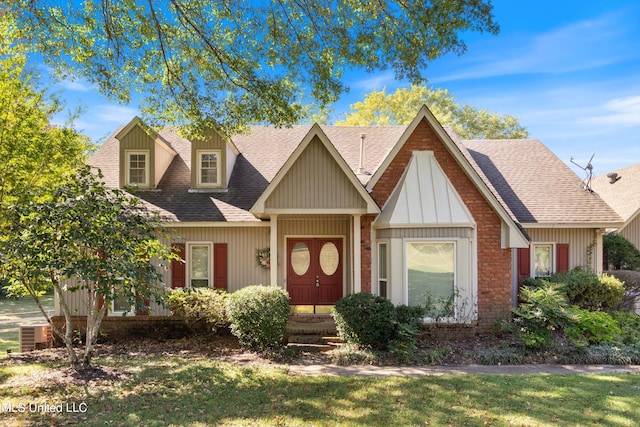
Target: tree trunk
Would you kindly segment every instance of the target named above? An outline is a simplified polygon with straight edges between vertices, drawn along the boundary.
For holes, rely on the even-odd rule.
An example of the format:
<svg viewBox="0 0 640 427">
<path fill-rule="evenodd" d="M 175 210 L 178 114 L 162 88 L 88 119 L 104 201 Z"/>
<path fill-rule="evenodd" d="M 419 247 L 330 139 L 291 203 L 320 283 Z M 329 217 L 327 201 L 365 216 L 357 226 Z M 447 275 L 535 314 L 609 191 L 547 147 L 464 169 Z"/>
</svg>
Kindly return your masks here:
<svg viewBox="0 0 640 427">
<path fill-rule="evenodd" d="M 73 328 L 71 312 L 66 302 L 64 292 L 53 272 L 51 275 L 51 280 L 54 288 L 54 292 L 57 294 L 62 312 L 65 318 L 65 330 L 64 332 L 54 325 L 50 318 L 45 313 L 45 317 L 51 326 L 53 331 L 64 343 L 67 350 L 69 361 L 72 368 L 76 371 L 80 371 L 81 369 L 79 358 L 73 346 Z"/>
<path fill-rule="evenodd" d="M 87 322 L 86 337 L 85 350 L 82 362 L 82 368 L 85 369 L 90 367 L 91 361 L 102 321 L 106 313 L 108 308 L 106 303 L 101 303 L 100 295 L 94 290 L 89 290 L 89 308 L 87 316 Z"/>
</svg>

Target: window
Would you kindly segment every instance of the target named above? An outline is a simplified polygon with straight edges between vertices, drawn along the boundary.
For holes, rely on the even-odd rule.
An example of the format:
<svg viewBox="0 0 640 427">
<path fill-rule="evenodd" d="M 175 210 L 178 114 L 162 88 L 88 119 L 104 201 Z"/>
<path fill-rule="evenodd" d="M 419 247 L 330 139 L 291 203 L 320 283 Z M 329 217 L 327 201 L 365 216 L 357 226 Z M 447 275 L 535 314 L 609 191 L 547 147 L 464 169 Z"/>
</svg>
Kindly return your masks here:
<svg viewBox="0 0 640 427">
<path fill-rule="evenodd" d="M 388 298 L 388 289 L 387 256 L 387 243 L 378 243 L 378 290 L 380 297 Z"/>
<path fill-rule="evenodd" d="M 407 242 L 406 247 L 407 291 L 408 305 L 413 306 L 427 306 L 427 317 L 438 318 L 450 318 L 455 316 L 455 243 L 451 242 Z"/>
<path fill-rule="evenodd" d="M 135 307 L 131 305 L 129 299 L 119 291 L 116 296 L 112 299 L 111 304 L 111 309 L 109 315 L 116 316 L 120 316 L 135 315 Z M 118 287 L 121 288 L 121 286 Z"/>
<path fill-rule="evenodd" d="M 189 264 L 189 286 L 193 288 L 202 287 L 211 287 L 212 283 L 211 252 L 211 244 L 190 244 L 188 253 L 189 257 L 188 266 Z"/>
<path fill-rule="evenodd" d="M 218 186 L 220 183 L 220 169 L 219 165 L 220 151 L 198 151 L 198 186 Z"/>
<path fill-rule="evenodd" d="M 548 277 L 554 272 L 553 259 L 553 244 L 533 244 L 533 260 L 532 262 L 534 277 Z"/>
<path fill-rule="evenodd" d="M 126 172 L 126 185 L 137 186 L 149 186 L 149 169 L 148 152 L 127 151 L 126 156 L 127 165 Z"/>
</svg>

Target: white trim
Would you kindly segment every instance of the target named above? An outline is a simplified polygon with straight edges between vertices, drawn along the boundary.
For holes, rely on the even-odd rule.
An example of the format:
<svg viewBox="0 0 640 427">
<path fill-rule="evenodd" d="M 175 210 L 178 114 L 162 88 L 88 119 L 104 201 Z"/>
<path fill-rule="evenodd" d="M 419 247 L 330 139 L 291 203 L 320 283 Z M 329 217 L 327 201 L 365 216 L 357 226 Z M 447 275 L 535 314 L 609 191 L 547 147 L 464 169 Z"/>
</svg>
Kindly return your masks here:
<svg viewBox="0 0 640 427">
<path fill-rule="evenodd" d="M 197 169 L 197 181 L 196 183 L 199 188 L 216 188 L 221 186 L 221 161 L 222 157 L 220 149 L 201 149 L 196 151 Z M 216 183 L 202 183 L 202 160 L 201 155 L 214 154 L 216 157 Z"/>
<path fill-rule="evenodd" d="M 385 288 L 386 294 L 384 297 L 391 300 L 391 290 L 389 285 L 390 267 L 390 256 L 389 251 L 390 245 L 388 239 L 381 239 L 376 241 L 375 261 L 373 270 L 375 270 L 376 295 L 381 296 L 380 283 L 383 280 L 386 284 Z M 380 268 L 381 262 L 384 262 L 386 269 L 386 277 L 381 279 L 380 274 Z M 381 261 L 380 251 L 380 247 L 384 245 L 386 249 L 385 259 Z"/>
<path fill-rule="evenodd" d="M 278 240 L 278 215 L 271 215 L 269 224 L 270 228 L 270 283 L 271 286 L 277 286 L 278 284 Z M 286 291 L 286 285 L 285 288 Z"/>
<path fill-rule="evenodd" d="M 361 260 L 361 215 L 353 215 L 353 230 L 352 234 L 353 238 L 352 240 L 353 252 L 353 264 L 352 262 L 353 270 L 353 285 L 354 293 L 358 293 L 362 291 Z"/>
<path fill-rule="evenodd" d="M 168 228 L 181 228 L 206 227 L 208 228 L 213 227 L 217 228 L 238 227 L 270 227 L 269 221 L 262 221 L 257 219 L 254 221 L 237 221 L 223 222 L 225 221 L 215 222 L 198 221 L 190 222 L 161 222 L 161 226 L 162 225 Z"/>
<path fill-rule="evenodd" d="M 318 214 L 319 215 L 343 214 L 354 215 L 361 215 L 369 213 L 366 208 L 297 208 L 293 209 L 287 208 L 267 208 L 262 213 L 269 215 L 273 214 L 310 215 Z"/>
<path fill-rule="evenodd" d="M 146 188 L 151 187 L 150 180 L 150 171 L 151 161 L 150 150 L 144 150 L 133 149 L 129 150 L 125 150 L 125 186 L 136 186 L 142 188 Z M 131 169 L 130 161 L 131 163 L 130 155 L 145 155 L 145 179 L 146 183 L 132 183 L 130 175 Z"/>
<path fill-rule="evenodd" d="M 189 242 L 186 242 L 185 251 L 186 249 L 186 279 L 185 288 L 192 288 L 191 284 L 192 262 L 192 256 L 191 249 L 194 247 L 199 247 L 206 246 L 208 250 L 207 262 L 208 268 L 208 278 L 207 276 L 208 284 L 207 288 L 213 288 L 213 243 L 206 241 L 193 241 Z"/>
<path fill-rule="evenodd" d="M 611 228 L 615 228 L 622 225 L 624 223 L 616 222 L 610 222 L 608 223 L 521 223 L 521 226 L 526 229 L 571 229 L 580 228 L 584 229 L 595 228 L 602 228 L 606 229 Z"/>
</svg>

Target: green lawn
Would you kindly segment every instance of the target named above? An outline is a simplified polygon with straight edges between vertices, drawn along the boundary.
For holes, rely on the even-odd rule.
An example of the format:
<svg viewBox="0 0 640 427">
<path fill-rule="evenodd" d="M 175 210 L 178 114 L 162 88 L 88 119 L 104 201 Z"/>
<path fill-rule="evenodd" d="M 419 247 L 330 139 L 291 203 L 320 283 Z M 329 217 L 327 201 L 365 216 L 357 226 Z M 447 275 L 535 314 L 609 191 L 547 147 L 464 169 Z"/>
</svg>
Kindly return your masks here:
<svg viewBox="0 0 640 427">
<path fill-rule="evenodd" d="M 635 426 L 640 418 L 640 374 L 570 375 L 504 375 L 486 376 L 470 375 L 380 378 L 362 377 L 310 377 L 294 376 L 279 368 L 251 368 L 220 362 L 203 356 L 195 357 L 173 355 L 135 358 L 108 357 L 94 360 L 99 365 L 121 368 L 125 373 L 116 380 L 93 382 L 89 385 L 29 386 L 28 375 L 40 377 L 53 368 L 43 365 L 24 365 L 5 360 L 0 366 L 0 400 L 5 407 L 4 420 L 40 425 L 75 425 L 158 426 L 173 425 L 202 426 L 206 425 L 229 426 L 370 426 L 374 425 L 413 426 L 512 426 L 582 426 L 586 425 Z M 57 406 L 61 404 L 62 413 L 30 412 L 29 404 Z M 14 408 L 26 407 L 24 412 L 6 412 L 9 402 Z"/>
<path fill-rule="evenodd" d="M 32 297 L 23 297 L 16 299 L 0 299 L 0 359 L 6 356 L 7 349 L 17 352 L 19 349 L 19 334 L 18 329 L 21 324 L 38 323 L 45 323 L 45 319 L 39 311 Z M 41 298 L 44 308 L 49 311 L 53 311 L 53 294 L 48 294 Z"/>
</svg>

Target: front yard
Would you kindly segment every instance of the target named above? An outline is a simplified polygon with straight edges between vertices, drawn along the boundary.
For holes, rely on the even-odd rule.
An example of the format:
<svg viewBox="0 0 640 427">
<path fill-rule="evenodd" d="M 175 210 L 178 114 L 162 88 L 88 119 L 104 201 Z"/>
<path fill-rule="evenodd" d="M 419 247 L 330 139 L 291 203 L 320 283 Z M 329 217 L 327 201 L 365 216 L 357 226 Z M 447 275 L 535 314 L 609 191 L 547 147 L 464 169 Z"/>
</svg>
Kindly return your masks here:
<svg viewBox="0 0 640 427">
<path fill-rule="evenodd" d="M 100 368 L 84 379 L 73 376 L 63 358 L 64 352 L 57 349 L 23 355 L 15 355 L 0 361 L 0 404 L 2 425 L 96 425 L 141 426 L 189 425 L 324 426 L 404 425 L 505 426 L 576 426 L 589 425 L 634 426 L 640 418 L 640 374 L 555 375 L 452 375 L 418 377 L 309 377 L 293 375 L 285 365 L 274 364 L 234 347 L 226 337 L 208 343 L 190 344 L 189 340 L 141 345 L 126 343 L 101 347 L 94 361 Z"/>
</svg>

